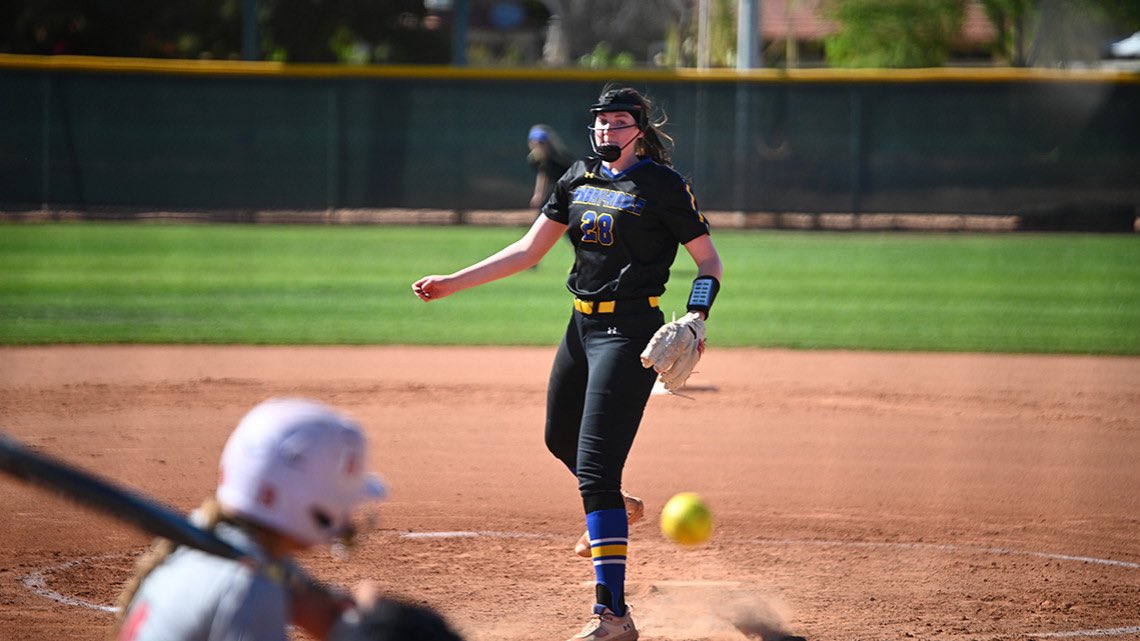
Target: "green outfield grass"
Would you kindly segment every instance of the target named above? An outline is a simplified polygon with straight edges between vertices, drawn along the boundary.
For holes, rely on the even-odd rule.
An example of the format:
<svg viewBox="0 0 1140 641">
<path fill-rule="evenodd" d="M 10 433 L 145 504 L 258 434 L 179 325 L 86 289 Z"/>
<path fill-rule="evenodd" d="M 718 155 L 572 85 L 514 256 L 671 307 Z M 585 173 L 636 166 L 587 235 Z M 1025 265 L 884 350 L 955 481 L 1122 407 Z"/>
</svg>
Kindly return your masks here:
<svg viewBox="0 0 1140 641">
<path fill-rule="evenodd" d="M 522 234 L 520 228 L 182 225 L 68 223 L 0 225 L 0 344 L 111 343 L 376 344 L 476 344 L 555 345 L 571 311 L 564 281 L 571 259 L 569 244 L 560 242 L 537 269 L 426 305 L 410 294 L 410 283 L 423 274 L 449 272 L 496 251 Z M 714 237 L 726 264 L 725 283 L 708 328 L 714 345 L 824 349 L 1140 354 L 1140 242 L 1132 235 L 843 233 L 718 230 Z M 682 250 L 662 308 L 680 312 L 695 270 Z"/>
</svg>

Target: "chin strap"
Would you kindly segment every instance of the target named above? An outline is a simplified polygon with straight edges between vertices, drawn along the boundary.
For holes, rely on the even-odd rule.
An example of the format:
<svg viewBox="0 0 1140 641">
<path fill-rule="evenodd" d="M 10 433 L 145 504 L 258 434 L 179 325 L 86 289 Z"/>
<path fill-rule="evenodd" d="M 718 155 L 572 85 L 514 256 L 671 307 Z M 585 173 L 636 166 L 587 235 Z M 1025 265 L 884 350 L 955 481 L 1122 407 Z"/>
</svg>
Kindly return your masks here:
<svg viewBox="0 0 1140 641">
<path fill-rule="evenodd" d="M 595 156 L 599 159 L 605 162 L 613 162 L 619 159 L 621 154 L 621 148 L 616 145 L 602 145 L 595 148 Z"/>
</svg>

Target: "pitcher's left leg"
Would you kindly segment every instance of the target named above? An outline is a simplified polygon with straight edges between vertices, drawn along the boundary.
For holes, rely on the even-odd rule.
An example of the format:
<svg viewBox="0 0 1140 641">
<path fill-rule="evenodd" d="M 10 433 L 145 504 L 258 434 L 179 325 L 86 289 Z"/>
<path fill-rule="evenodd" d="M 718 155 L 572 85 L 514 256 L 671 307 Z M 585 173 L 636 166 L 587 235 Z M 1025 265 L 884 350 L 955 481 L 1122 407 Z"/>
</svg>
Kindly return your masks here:
<svg viewBox="0 0 1140 641">
<path fill-rule="evenodd" d="M 577 455 L 577 474 L 585 511 L 596 580 L 596 602 L 620 617 L 625 616 L 624 588 L 629 530 L 626 502 L 621 491 L 622 471 L 635 437 L 656 377 L 652 370 L 642 367 L 639 356 L 646 342 L 639 334 L 652 331 L 651 319 L 630 319 L 631 337 L 620 332 L 589 332 L 585 341 L 589 364 L 589 373 Z"/>
</svg>

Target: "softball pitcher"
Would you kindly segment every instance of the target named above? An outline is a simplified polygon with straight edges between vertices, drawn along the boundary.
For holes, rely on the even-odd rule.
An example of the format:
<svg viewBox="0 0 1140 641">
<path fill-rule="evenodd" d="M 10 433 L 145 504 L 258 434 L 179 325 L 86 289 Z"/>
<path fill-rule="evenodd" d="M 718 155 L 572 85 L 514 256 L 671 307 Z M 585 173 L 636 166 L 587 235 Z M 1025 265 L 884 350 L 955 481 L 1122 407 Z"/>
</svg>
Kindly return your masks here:
<svg viewBox="0 0 1140 641">
<path fill-rule="evenodd" d="M 664 113 L 656 113 L 650 100 L 632 88 L 606 88 L 590 110 L 593 117 L 590 140 L 594 155 L 574 163 L 561 178 L 529 231 L 519 240 L 486 259 L 452 274 L 425 276 L 411 285 L 415 295 L 427 302 L 519 272 L 536 264 L 567 231 L 574 246 L 575 259 L 567 281 L 574 311 L 554 358 L 548 386 L 545 439 L 548 449 L 576 475 L 586 517 L 586 531 L 576 551 L 593 559 L 596 585 L 592 617 L 575 639 L 636 640 L 639 635 L 623 596 L 630 522 L 641 516 L 643 503 L 622 491 L 622 472 L 658 373 L 668 390 L 683 385 L 704 348 L 704 322 L 719 290 L 723 267 L 688 182 L 671 167 Z M 684 247 L 698 267 L 684 318 L 666 325 L 658 304 L 680 245 Z"/>
</svg>

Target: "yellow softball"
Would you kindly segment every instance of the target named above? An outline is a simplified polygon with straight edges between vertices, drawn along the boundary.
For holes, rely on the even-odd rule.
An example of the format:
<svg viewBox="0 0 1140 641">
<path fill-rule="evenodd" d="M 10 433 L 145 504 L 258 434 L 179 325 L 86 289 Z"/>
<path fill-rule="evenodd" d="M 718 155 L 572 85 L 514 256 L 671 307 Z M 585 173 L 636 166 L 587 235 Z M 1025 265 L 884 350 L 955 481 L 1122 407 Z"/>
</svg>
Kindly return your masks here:
<svg viewBox="0 0 1140 641">
<path fill-rule="evenodd" d="M 713 521 L 711 512 L 702 498 L 694 492 L 683 492 L 675 495 L 665 505 L 661 514 L 661 531 L 669 539 L 681 545 L 698 545 L 707 541 L 713 532 Z"/>
</svg>

